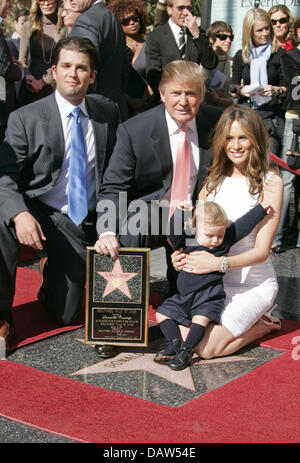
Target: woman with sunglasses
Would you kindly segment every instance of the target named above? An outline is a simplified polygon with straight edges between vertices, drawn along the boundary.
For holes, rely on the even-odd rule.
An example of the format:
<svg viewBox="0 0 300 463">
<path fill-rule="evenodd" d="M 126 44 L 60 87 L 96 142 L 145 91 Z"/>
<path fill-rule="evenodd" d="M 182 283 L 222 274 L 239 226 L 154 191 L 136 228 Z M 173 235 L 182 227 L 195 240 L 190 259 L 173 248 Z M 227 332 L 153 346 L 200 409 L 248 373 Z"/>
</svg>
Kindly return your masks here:
<svg viewBox="0 0 300 463">
<path fill-rule="evenodd" d="M 51 71 L 52 58 L 55 45 L 59 39 L 67 35 L 68 29 L 63 27 L 63 22 L 61 16 L 62 4 L 61 0 L 33 0 L 31 6 L 29 19 L 22 28 L 20 43 L 19 61 L 24 65 L 24 70 L 25 76 L 20 93 L 19 104 L 24 105 L 48 95 L 54 90 L 54 81 Z"/>
<path fill-rule="evenodd" d="M 206 102 L 209 104 L 225 107 L 229 106 L 233 103 L 233 99 L 230 93 L 230 85 L 232 74 L 232 59 L 228 54 L 234 37 L 232 29 L 228 23 L 221 21 L 217 21 L 210 25 L 206 32 L 208 39 L 211 44 L 213 49 L 218 56 L 218 64 L 216 68 L 212 70 L 209 70 L 201 66 L 205 76 L 205 84 L 207 89 L 206 94 Z M 214 82 L 216 79 L 215 73 L 218 71 L 222 75 L 226 76 L 226 80 L 222 82 Z"/>
<path fill-rule="evenodd" d="M 149 22 L 146 5 L 143 0 L 113 0 L 109 2 L 108 7 L 115 15 L 121 24 L 125 35 L 129 65 L 129 69 L 128 82 L 126 90 L 126 97 L 130 116 L 148 109 L 151 99 L 153 93 L 146 80 L 146 66 L 145 43 L 146 26 Z"/>
<path fill-rule="evenodd" d="M 294 18 L 289 8 L 284 5 L 275 5 L 268 12 L 270 17 L 273 29 L 274 35 L 273 42 L 277 48 L 283 48 L 287 51 L 293 48 L 292 39 L 293 34 L 293 30 Z"/>
<path fill-rule="evenodd" d="M 285 51 L 281 48 L 278 49 L 272 41 L 273 34 L 270 17 L 266 11 L 258 8 L 252 8 L 246 13 L 243 24 L 242 45 L 242 49 L 237 52 L 233 59 L 232 78 L 232 84 L 235 86 L 240 98 L 238 103 L 247 104 L 257 110 L 264 121 L 269 132 L 270 148 L 273 153 L 280 156 L 283 131 L 284 127 L 284 112 L 282 109 L 282 103 L 286 93 L 285 82 L 282 75 L 280 61 L 280 57 Z"/>
</svg>

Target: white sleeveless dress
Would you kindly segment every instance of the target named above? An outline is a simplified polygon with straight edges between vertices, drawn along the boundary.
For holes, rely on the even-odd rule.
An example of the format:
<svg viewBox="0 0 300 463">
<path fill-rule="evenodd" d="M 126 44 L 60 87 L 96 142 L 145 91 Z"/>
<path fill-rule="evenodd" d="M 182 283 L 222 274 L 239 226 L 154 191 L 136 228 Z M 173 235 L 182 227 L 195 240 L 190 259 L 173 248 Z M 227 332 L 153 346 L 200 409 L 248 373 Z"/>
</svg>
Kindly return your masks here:
<svg viewBox="0 0 300 463">
<path fill-rule="evenodd" d="M 224 285 L 226 296 L 225 308 L 221 317 L 221 323 L 232 333 L 234 337 L 238 337 L 252 327 L 273 304 L 278 291 L 278 284 L 275 272 L 269 256 L 265 262 L 248 267 L 231 269 L 228 269 L 224 277 Z M 210 194 L 208 200 L 214 201 L 220 204 L 224 209 L 227 214 L 229 220 L 234 221 L 245 213 L 257 203 L 257 197 L 250 196 L 248 183 L 246 177 L 239 178 L 225 177 L 216 194 Z M 259 224 L 251 233 L 232 247 L 228 255 L 236 255 L 253 248 L 255 241 Z"/>
</svg>

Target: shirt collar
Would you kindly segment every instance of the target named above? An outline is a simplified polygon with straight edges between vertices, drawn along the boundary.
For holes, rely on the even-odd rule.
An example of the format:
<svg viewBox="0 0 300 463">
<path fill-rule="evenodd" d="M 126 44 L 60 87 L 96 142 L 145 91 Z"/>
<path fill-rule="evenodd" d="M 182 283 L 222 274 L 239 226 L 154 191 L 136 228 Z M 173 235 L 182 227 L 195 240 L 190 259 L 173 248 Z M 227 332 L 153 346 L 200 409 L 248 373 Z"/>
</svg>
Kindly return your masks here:
<svg viewBox="0 0 300 463">
<path fill-rule="evenodd" d="M 181 30 L 181 27 L 179 26 L 175 23 L 173 21 L 170 17 L 168 21 L 170 27 L 172 31 L 176 38 L 178 36 Z"/>
<path fill-rule="evenodd" d="M 68 118 L 70 114 L 75 107 L 60 94 L 58 90 L 55 90 L 55 96 L 59 109 L 62 119 Z M 86 117 L 89 117 L 87 110 L 86 105 L 85 99 L 83 99 L 79 106 L 81 110 Z"/>
<path fill-rule="evenodd" d="M 165 110 L 166 118 L 169 134 L 170 135 L 172 135 L 177 132 L 182 124 L 180 124 L 175 120 L 171 117 L 167 110 Z M 185 123 L 185 125 L 189 127 L 189 128 L 192 132 L 196 132 L 197 131 L 196 126 L 196 119 L 194 118 L 188 122 Z"/>
</svg>

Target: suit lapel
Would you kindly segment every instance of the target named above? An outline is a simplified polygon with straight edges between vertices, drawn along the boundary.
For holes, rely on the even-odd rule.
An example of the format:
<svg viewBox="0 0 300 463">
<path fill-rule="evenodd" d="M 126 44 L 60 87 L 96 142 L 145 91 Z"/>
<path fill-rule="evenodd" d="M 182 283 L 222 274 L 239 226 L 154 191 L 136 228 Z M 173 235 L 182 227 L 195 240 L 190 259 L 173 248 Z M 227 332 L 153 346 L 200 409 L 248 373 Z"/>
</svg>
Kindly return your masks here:
<svg viewBox="0 0 300 463">
<path fill-rule="evenodd" d="M 92 123 L 95 142 L 95 155 L 96 167 L 95 171 L 96 179 L 96 189 L 98 193 L 102 178 L 107 148 L 108 127 L 108 123 L 102 119 L 99 109 L 99 102 L 98 106 L 93 99 L 86 96 L 86 101 L 88 112 Z"/>
<path fill-rule="evenodd" d="M 45 130 L 48 135 L 48 142 L 52 152 L 53 160 L 53 181 L 57 178 L 62 165 L 64 155 L 64 151 L 65 147 L 63 129 L 60 115 L 58 107 L 53 93 L 49 97 L 45 98 L 45 104 L 43 104 L 41 114 L 42 120 Z"/>
<path fill-rule="evenodd" d="M 168 23 L 168 21 L 165 25 L 165 43 L 168 48 L 178 55 L 177 58 L 178 59 L 182 59 L 180 53 L 178 46 L 173 33 Z"/>
<path fill-rule="evenodd" d="M 193 45 L 193 40 L 191 35 L 187 29 L 187 38 L 185 52 L 185 58 L 183 58 L 187 61 L 189 61 L 191 60 L 191 56 Z"/>
<path fill-rule="evenodd" d="M 153 153 L 158 162 L 160 166 L 164 185 L 166 190 L 170 186 L 173 173 L 173 164 L 168 129 L 165 114 L 165 108 L 163 104 L 162 104 L 156 108 L 156 114 L 154 118 L 155 122 L 154 123 L 153 129 L 150 135 L 152 148 Z"/>
</svg>

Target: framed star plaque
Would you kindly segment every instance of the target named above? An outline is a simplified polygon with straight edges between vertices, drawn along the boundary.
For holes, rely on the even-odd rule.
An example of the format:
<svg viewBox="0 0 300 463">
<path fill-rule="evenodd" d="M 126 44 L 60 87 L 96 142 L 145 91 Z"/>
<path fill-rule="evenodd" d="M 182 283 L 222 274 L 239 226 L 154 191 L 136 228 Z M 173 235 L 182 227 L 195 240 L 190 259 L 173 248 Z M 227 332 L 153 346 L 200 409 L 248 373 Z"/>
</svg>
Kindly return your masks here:
<svg viewBox="0 0 300 463">
<path fill-rule="evenodd" d="M 94 345 L 102 344 L 129 346 L 148 346 L 148 315 L 149 293 L 150 253 L 150 249 L 142 248 L 120 248 L 118 257 L 115 261 L 111 257 L 98 254 L 93 247 L 87 247 L 86 308 L 85 343 Z"/>
</svg>

